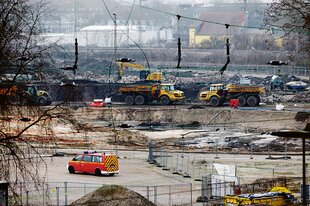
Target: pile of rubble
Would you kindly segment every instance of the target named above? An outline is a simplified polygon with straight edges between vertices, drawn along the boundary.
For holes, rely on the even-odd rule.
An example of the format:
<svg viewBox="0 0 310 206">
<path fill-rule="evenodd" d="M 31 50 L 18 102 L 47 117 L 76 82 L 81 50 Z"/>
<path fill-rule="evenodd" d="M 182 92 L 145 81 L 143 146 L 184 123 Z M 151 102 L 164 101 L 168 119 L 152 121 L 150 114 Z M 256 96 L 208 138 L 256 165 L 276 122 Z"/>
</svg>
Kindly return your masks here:
<svg viewBox="0 0 310 206">
<path fill-rule="evenodd" d="M 295 95 L 295 96 L 288 100 L 288 102 L 300 103 L 309 102 L 310 102 L 310 92 L 308 91 L 304 92 L 302 92 Z"/>
</svg>

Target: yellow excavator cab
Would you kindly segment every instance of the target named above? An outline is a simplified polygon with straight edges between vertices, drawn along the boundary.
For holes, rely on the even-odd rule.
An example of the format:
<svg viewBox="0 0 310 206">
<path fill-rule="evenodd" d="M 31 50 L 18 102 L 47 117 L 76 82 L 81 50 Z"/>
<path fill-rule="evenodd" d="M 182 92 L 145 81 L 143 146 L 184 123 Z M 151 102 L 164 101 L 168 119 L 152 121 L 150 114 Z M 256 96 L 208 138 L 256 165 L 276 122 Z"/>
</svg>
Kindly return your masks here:
<svg viewBox="0 0 310 206">
<path fill-rule="evenodd" d="M 157 81 L 161 81 L 162 79 L 162 74 L 159 72 L 152 72 L 146 71 L 143 65 L 137 63 L 131 62 L 118 61 L 116 62 L 118 65 L 119 69 L 118 74 L 119 74 L 118 78 L 119 80 L 122 79 L 123 73 L 124 68 L 133 68 L 139 70 L 141 70 L 140 74 L 140 78 L 142 78 L 142 80 Z"/>
</svg>

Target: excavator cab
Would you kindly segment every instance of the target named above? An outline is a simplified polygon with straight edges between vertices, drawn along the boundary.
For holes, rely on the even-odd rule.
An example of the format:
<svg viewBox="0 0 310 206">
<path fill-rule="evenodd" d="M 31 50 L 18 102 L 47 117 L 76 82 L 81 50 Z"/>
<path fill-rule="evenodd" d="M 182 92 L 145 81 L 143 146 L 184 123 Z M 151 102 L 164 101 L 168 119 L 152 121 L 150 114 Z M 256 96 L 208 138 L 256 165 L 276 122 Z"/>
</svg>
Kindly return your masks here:
<svg viewBox="0 0 310 206">
<path fill-rule="evenodd" d="M 150 71 L 149 71 L 144 70 L 140 71 L 140 79 L 142 80 L 146 80 L 149 75 L 150 75 Z"/>
<path fill-rule="evenodd" d="M 116 62 L 117 63 L 119 68 L 118 73 L 118 80 L 121 80 L 123 75 L 123 70 L 126 68 L 131 68 L 139 70 L 141 70 L 140 73 L 140 80 L 143 81 L 147 80 L 148 81 L 161 81 L 162 77 L 162 74 L 159 72 L 150 72 L 149 70 L 145 70 L 144 66 L 140 64 L 137 63 L 136 64 L 134 59 L 126 58 L 119 58 L 121 59 L 117 59 Z"/>
</svg>

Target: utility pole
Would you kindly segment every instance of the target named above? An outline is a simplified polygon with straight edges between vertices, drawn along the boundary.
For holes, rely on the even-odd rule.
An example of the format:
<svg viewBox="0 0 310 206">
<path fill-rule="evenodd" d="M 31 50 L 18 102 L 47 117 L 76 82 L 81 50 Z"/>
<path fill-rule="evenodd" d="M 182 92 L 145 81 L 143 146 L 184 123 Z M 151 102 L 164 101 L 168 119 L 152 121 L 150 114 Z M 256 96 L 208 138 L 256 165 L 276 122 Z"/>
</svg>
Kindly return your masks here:
<svg viewBox="0 0 310 206">
<path fill-rule="evenodd" d="M 77 0 L 75 0 L 74 9 L 75 14 L 74 12 L 75 15 L 74 20 L 74 38 L 77 38 Z"/>
<path fill-rule="evenodd" d="M 114 17 L 114 56 L 116 54 L 117 46 L 117 15 L 114 11 L 113 15 Z"/>
<path fill-rule="evenodd" d="M 139 14 L 138 27 L 138 31 L 139 33 L 138 42 L 141 47 L 141 35 L 142 37 L 141 30 L 141 25 L 142 27 L 141 22 L 141 0 L 139 0 Z"/>
</svg>

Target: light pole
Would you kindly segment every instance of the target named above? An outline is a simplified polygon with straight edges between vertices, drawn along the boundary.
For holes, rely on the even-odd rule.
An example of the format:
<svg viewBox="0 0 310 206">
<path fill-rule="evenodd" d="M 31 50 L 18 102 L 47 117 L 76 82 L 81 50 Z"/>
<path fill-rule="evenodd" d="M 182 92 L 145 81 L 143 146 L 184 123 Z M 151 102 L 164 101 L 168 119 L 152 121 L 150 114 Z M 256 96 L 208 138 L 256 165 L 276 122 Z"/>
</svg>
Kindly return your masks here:
<svg viewBox="0 0 310 206">
<path fill-rule="evenodd" d="M 305 152 L 306 148 L 305 142 L 306 138 L 309 139 L 310 139 L 310 123 L 307 123 L 307 125 L 304 131 L 296 130 L 284 130 L 276 132 L 272 132 L 271 135 L 283 137 L 292 138 L 302 138 L 302 204 L 303 206 L 307 206 L 306 197 L 307 196 L 306 193 L 307 192 L 306 187 L 306 156 Z"/>
<path fill-rule="evenodd" d="M 113 15 L 114 17 L 114 51 L 116 55 L 117 41 L 117 15 L 114 11 Z"/>
</svg>

